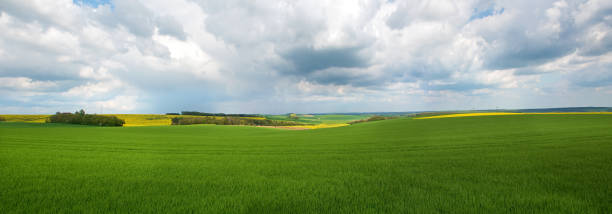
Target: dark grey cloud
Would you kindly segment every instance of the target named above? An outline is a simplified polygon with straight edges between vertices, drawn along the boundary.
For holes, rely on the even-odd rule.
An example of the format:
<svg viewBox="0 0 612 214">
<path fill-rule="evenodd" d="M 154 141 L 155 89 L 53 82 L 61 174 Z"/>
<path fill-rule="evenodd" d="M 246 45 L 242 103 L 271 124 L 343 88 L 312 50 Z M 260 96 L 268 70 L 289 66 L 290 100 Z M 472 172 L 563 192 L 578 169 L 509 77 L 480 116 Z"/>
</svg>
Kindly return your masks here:
<svg viewBox="0 0 612 214">
<path fill-rule="evenodd" d="M 358 69 L 328 68 L 330 69 L 318 70 L 313 72 L 306 75 L 306 79 L 315 83 L 325 85 L 349 85 L 357 87 L 370 87 L 382 85 L 388 81 L 385 77 L 376 76 L 375 74 L 369 73 L 366 70 Z"/>
<path fill-rule="evenodd" d="M 467 81 L 460 82 L 462 81 L 458 82 L 442 83 L 427 84 L 423 84 L 422 87 L 427 90 L 440 91 L 451 91 L 460 92 L 469 91 L 488 88 L 489 89 L 494 89 L 498 86 L 488 84 L 478 83 Z"/>
<path fill-rule="evenodd" d="M 528 39 L 524 40 L 517 39 L 515 42 L 507 41 L 509 43 L 499 51 L 491 51 L 490 55 L 487 59 L 485 66 L 490 69 L 501 69 L 520 68 L 528 66 L 539 65 L 569 54 L 576 50 L 576 45 L 571 41 L 567 40 L 566 42 L 548 41 L 529 41 Z"/>
<path fill-rule="evenodd" d="M 335 48 L 315 49 L 311 47 L 298 47 L 280 54 L 285 59 L 291 63 L 295 72 L 299 74 L 307 74 L 319 70 L 323 70 L 329 68 L 363 68 L 369 66 L 368 59 L 360 54 L 362 47 L 349 47 Z"/>
</svg>

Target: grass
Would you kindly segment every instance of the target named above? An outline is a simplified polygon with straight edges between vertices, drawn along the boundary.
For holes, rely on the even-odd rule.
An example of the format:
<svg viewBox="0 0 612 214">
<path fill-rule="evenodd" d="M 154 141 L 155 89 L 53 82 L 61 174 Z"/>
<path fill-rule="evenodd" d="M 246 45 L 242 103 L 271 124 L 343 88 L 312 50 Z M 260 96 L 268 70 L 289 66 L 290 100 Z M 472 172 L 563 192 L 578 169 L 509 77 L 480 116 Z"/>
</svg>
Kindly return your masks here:
<svg viewBox="0 0 612 214">
<path fill-rule="evenodd" d="M 363 123 L 336 128 L 295 131 L 249 127 L 201 125 L 187 126 L 130 127 L 95 127 L 72 125 L 1 122 L 0 127 L 0 213 L 76 212 L 123 213 L 338 213 L 612 213 L 612 115 L 565 115 L 524 115 L 450 118 L 431 120 L 416 120 L 408 118 Z"/>
</svg>

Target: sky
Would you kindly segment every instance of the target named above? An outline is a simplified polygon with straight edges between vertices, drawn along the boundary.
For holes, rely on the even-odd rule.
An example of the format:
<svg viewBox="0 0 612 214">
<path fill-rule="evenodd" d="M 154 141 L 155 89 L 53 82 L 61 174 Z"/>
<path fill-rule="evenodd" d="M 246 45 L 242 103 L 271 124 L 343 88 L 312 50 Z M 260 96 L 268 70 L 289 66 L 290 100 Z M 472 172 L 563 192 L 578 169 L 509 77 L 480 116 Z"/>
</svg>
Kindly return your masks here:
<svg viewBox="0 0 612 214">
<path fill-rule="evenodd" d="M 276 114 L 287 113 L 361 112 L 536 108 L 590 106 L 612 106 L 612 0 L 557 1 L 539 0 L 480 1 L 344 0 L 256 0 L 145 0 L 1 0 L 0 6 L 0 114 L 45 114 L 83 109 L 91 113 L 162 113 L 189 110 L 208 112 Z"/>
</svg>

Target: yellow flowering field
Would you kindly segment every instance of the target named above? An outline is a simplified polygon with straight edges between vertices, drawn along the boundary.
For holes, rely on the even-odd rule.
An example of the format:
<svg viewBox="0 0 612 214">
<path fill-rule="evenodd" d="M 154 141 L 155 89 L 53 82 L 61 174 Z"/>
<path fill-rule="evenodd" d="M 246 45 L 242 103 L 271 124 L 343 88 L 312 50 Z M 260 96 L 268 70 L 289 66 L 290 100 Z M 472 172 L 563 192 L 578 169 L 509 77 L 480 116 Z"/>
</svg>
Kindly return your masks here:
<svg viewBox="0 0 612 214">
<path fill-rule="evenodd" d="M 180 116 L 183 117 L 196 117 L 198 116 L 178 115 L 168 115 L 146 114 L 103 114 L 110 116 L 116 116 L 121 119 L 126 120 L 124 126 L 156 126 L 171 125 L 171 118 Z M 2 117 L 9 122 L 25 122 L 40 123 L 44 123 L 50 115 L 0 115 Z"/>
<path fill-rule="evenodd" d="M 7 122 L 25 122 L 40 123 L 44 123 L 46 120 L 50 115 L 0 115 L 0 117 L 4 118 Z"/>
<path fill-rule="evenodd" d="M 106 114 L 110 116 L 115 116 L 121 119 L 125 120 L 126 123 L 123 125 L 127 127 L 132 126 L 156 126 L 171 125 L 171 119 L 172 117 L 176 117 L 178 115 L 168 115 L 146 114 Z"/>
<path fill-rule="evenodd" d="M 536 115 L 557 114 L 612 114 L 612 112 L 558 112 L 536 113 L 523 113 L 503 112 L 485 112 L 481 113 L 462 113 L 454 114 L 438 115 L 434 116 L 424 117 L 414 118 L 417 119 L 431 119 L 442 118 L 463 117 L 484 116 L 488 116 L 509 115 Z"/>
<path fill-rule="evenodd" d="M 289 126 L 292 127 L 308 129 L 312 129 L 327 128 L 333 128 L 338 127 L 347 126 L 350 124 L 342 123 L 340 124 L 318 124 L 312 125 L 294 126 Z"/>
<path fill-rule="evenodd" d="M 192 117 L 201 117 L 203 116 L 181 115 L 171 115 L 149 114 L 106 114 L 109 115 L 116 116 L 121 119 L 126 120 L 124 126 L 128 127 L 141 126 L 160 126 L 171 125 L 171 119 L 177 117 L 189 118 Z"/>
</svg>

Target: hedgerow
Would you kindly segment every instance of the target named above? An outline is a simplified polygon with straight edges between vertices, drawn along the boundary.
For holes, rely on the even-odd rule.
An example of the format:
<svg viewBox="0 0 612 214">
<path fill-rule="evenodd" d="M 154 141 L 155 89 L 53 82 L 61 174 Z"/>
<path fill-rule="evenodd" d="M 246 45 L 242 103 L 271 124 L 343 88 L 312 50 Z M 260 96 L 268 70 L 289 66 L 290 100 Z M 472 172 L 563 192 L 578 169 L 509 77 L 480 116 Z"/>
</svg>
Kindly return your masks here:
<svg viewBox="0 0 612 214">
<path fill-rule="evenodd" d="M 263 126 L 291 126 L 300 125 L 302 124 L 291 121 L 282 121 L 263 119 L 256 119 L 236 117 L 223 117 L 207 116 L 202 117 L 176 117 L 171 119 L 173 125 L 180 125 L 203 124 L 230 125 L 240 125 Z"/>
</svg>

